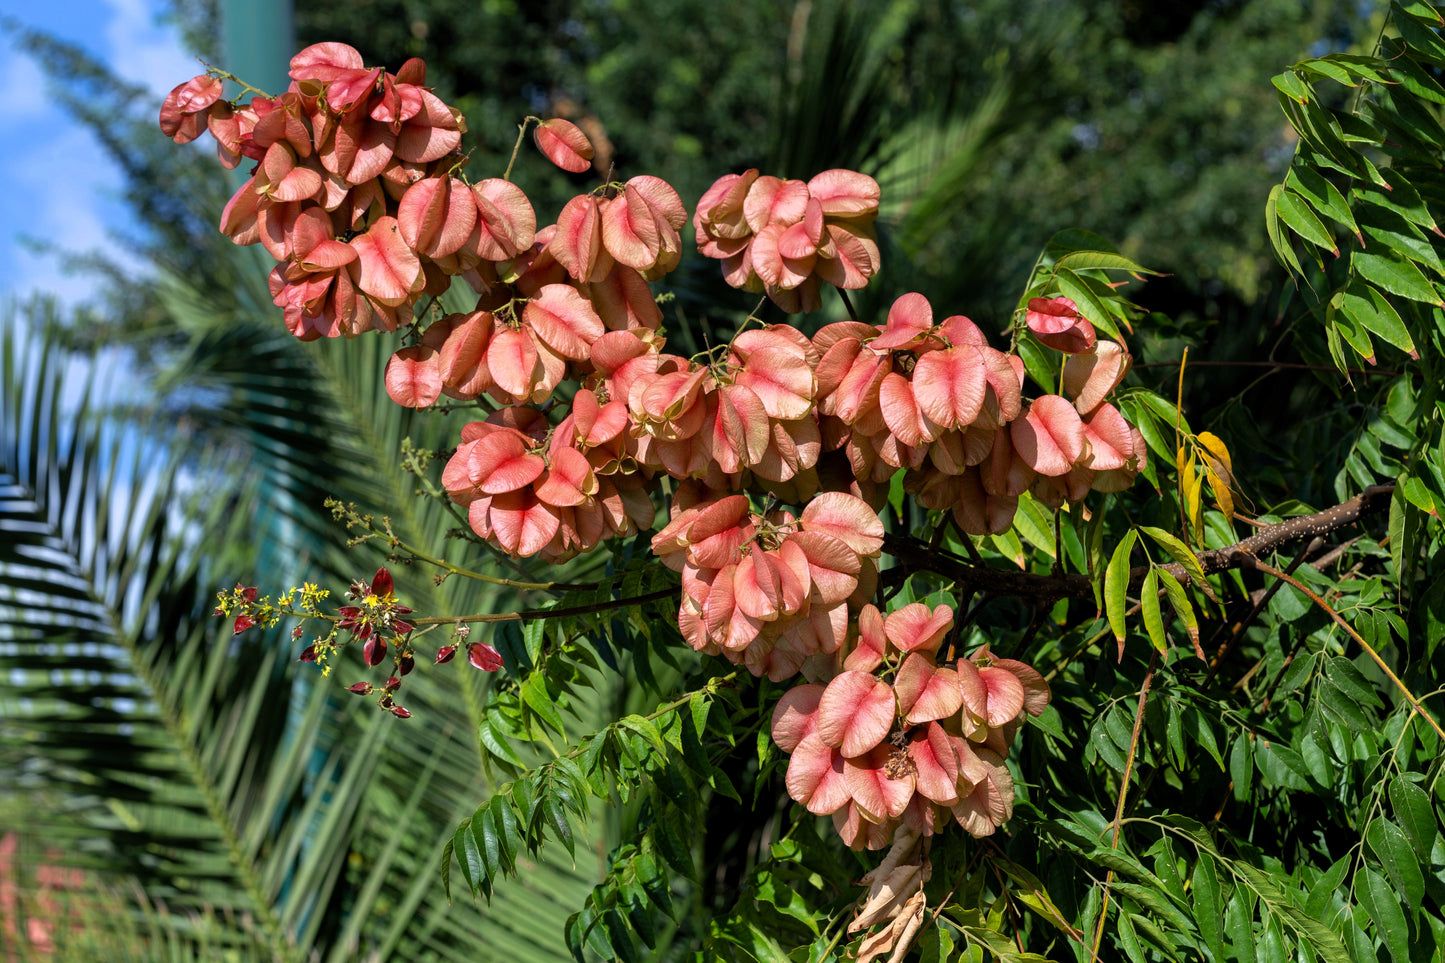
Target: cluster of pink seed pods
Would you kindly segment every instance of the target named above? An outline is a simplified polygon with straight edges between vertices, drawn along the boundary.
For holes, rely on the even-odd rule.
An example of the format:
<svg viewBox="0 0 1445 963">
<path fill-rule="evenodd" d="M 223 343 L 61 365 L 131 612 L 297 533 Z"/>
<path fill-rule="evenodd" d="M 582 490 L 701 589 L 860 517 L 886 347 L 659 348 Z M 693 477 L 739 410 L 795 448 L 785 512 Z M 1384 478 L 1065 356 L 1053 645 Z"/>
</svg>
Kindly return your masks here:
<svg viewBox="0 0 1445 963">
<path fill-rule="evenodd" d="M 466 181 L 462 118 L 425 88 L 425 64 L 412 59 L 395 74 L 367 66 L 351 46 L 319 43 L 293 57 L 289 90 L 242 105 L 221 101 L 222 81 L 202 75 L 172 90 L 160 114 L 163 132 L 184 144 L 209 128 L 228 168 L 249 157 L 257 166 L 226 208 L 220 228 L 240 244 L 261 243 L 277 260 L 270 288 L 291 332 L 305 340 L 412 326 L 415 302 L 462 277 L 479 296 L 473 309 L 414 326 L 386 367 L 387 392 L 405 407 L 486 397 L 501 408 L 464 428 L 441 479 L 477 534 L 510 555 L 560 561 L 653 526 L 655 491 L 670 489 L 669 521 L 651 541 L 654 553 L 683 577 L 678 626 L 689 644 L 773 679 L 807 678 L 778 702 L 771 732 L 789 759 L 787 791 L 813 813 L 830 814 L 849 845 L 880 848 L 901 825 L 926 836 L 952 819 L 973 835 L 988 835 L 1012 812 L 1013 786 L 1004 762 L 1023 714 L 1044 711 L 1049 687 L 1031 667 L 981 651 L 946 664 L 953 612 L 911 603 L 885 616 L 872 605 L 885 530 L 877 514 L 896 473 L 921 507 L 950 513 L 966 534 L 1005 532 L 1025 491 L 1053 506 L 1126 487 L 1144 464 L 1143 440 L 1107 399 L 1130 369 L 1127 351 L 1098 337 L 1069 299 L 1033 299 L 1023 324 L 1043 345 L 1066 353 L 1061 395 L 1026 398 L 1022 359 L 991 347 L 978 327 L 961 315 L 938 322 L 922 294 L 900 296 L 880 326 L 854 320 L 826 325 L 812 339 L 787 324 L 749 330 L 693 359 L 665 353 L 661 312 L 650 285 L 678 265 L 687 213 L 675 189 L 647 174 L 576 196 L 540 231 L 530 199 L 506 178 Z M 818 309 L 822 284 L 858 290 L 878 272 L 878 183 L 861 173 L 831 169 L 802 182 L 748 172 L 723 176 L 703 195 L 692 222 L 700 253 L 723 261 L 724 278 L 793 312 Z M 385 570 L 342 615 L 374 666 L 386 655 L 375 614 L 399 615 Z M 533 132 L 538 149 L 565 170 L 584 172 L 593 149 L 569 122 L 548 120 Z M 468 645 L 471 664 L 493 671 L 502 661 L 485 643 Z M 387 707 L 404 671 L 383 688 Z M 759 511 L 748 493 L 770 498 Z"/>
<path fill-rule="evenodd" d="M 813 813 L 832 816 L 839 833 L 852 847 L 878 849 L 887 845 L 900 825 L 930 836 L 951 818 L 974 836 L 989 835 L 1012 815 L 1014 781 L 1003 763 L 1024 713 L 1039 715 L 1049 703 L 1049 687 L 1037 672 L 1021 662 L 993 657 L 986 647 L 951 666 L 936 664 L 940 649 L 953 624 L 953 612 L 913 602 L 883 617 L 872 604 L 861 608 L 856 634 L 835 664 L 842 668 L 819 681 L 795 687 L 781 698 L 772 716 L 772 738 L 790 757 L 785 783 L 791 796 Z"/>
<path fill-rule="evenodd" d="M 1113 406 L 1102 401 L 1129 371 L 1128 355 L 1115 342 L 1096 342 L 1090 327 L 1087 338 L 1064 343 L 1076 351 L 1065 365 L 1064 389 L 1074 395 L 1079 407 L 1054 394 L 1027 400 L 1023 395 L 1024 368 L 1020 357 L 995 350 L 969 319 L 955 315 L 935 324 L 931 307 L 921 294 L 906 294 L 894 302 L 884 326 L 842 322 L 823 327 L 812 341 L 821 355 L 816 369 L 820 425 L 827 450 L 842 448 L 852 472 L 856 492 L 879 506 L 886 482 L 903 469 L 905 487 L 925 509 L 951 511 L 962 531 L 976 535 L 1001 533 L 1010 527 L 1021 493 L 1031 490 L 1050 506 L 1082 499 L 1089 489 L 1115 491 L 1127 486 L 1143 464 L 1144 442 Z M 1038 300 L 1028 322 L 1046 309 L 1069 314 L 1072 331 L 1086 324 L 1066 299 Z"/>
<path fill-rule="evenodd" d="M 756 169 L 723 176 L 700 199 L 693 221 L 699 253 L 722 261 L 724 278 L 732 287 L 764 292 L 788 313 L 818 310 L 823 282 L 845 290 L 862 289 L 880 267 L 879 251 L 871 226 L 878 212 L 879 186 L 870 176 L 840 168 L 822 172 L 807 182 L 760 175 Z"/>
<path fill-rule="evenodd" d="M 846 493 L 825 493 L 810 502 L 797 517 L 785 510 L 762 515 L 752 512 L 748 499 L 740 494 L 706 501 L 706 490 L 695 484 L 682 486 L 673 502 L 673 519 L 652 539 L 653 550 L 668 566 L 681 573 L 684 587 L 678 622 L 684 638 L 698 651 L 721 655 L 777 682 L 796 675 L 810 660 L 822 662 L 817 671 L 824 671 L 850 632 L 849 604 L 871 596 L 877 581 L 876 561 L 882 550 L 884 529 L 875 512 L 859 499 Z"/>
</svg>

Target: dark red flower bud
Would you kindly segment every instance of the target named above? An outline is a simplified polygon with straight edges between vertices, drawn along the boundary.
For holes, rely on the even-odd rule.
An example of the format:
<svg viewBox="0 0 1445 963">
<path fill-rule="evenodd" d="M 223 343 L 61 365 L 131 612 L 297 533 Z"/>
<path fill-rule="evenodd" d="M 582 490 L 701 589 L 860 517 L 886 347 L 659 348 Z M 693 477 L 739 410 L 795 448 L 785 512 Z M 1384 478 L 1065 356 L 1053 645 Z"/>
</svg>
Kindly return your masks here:
<svg viewBox="0 0 1445 963">
<path fill-rule="evenodd" d="M 378 636 L 374 636 L 365 642 L 363 649 L 364 660 L 368 666 L 376 666 L 386 657 L 387 647 L 385 640 Z"/>
<path fill-rule="evenodd" d="M 399 706 L 395 706 L 390 709 L 393 715 L 403 719 L 410 718 L 412 714 L 406 708 Z"/>
<path fill-rule="evenodd" d="M 378 570 L 371 583 L 370 593 L 382 597 L 393 595 L 394 590 L 392 576 L 386 568 L 382 567 Z"/>
<path fill-rule="evenodd" d="M 254 619 L 247 615 L 243 614 L 236 617 L 233 628 L 233 634 L 238 634 L 252 627 L 256 624 Z"/>
<path fill-rule="evenodd" d="M 362 681 L 355 683 L 348 687 L 348 691 L 360 695 L 370 695 L 374 689 L 371 683 Z"/>
<path fill-rule="evenodd" d="M 502 668 L 504 663 L 500 653 L 487 643 L 478 642 L 468 644 L 468 660 L 475 667 L 483 671 L 492 672 Z"/>
<path fill-rule="evenodd" d="M 442 664 L 450 662 L 454 657 L 457 647 L 456 645 L 448 645 L 440 648 L 435 659 L 435 664 Z"/>
<path fill-rule="evenodd" d="M 404 676 L 410 673 L 414 668 L 415 664 L 415 660 L 413 656 L 409 654 L 403 656 L 399 661 L 398 668 L 399 674 Z"/>
<path fill-rule="evenodd" d="M 314 643 L 303 649 L 298 659 L 299 661 L 313 663 L 317 661 L 317 652 Z"/>
</svg>

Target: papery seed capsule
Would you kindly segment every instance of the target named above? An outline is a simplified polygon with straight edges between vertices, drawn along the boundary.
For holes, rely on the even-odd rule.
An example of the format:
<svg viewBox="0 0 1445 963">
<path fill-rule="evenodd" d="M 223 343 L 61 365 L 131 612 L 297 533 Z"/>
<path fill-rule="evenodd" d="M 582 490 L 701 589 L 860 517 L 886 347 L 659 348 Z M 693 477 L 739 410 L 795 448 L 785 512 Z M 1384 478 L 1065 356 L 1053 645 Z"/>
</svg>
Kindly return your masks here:
<svg viewBox="0 0 1445 963">
<path fill-rule="evenodd" d="M 376 666 L 386 657 L 387 643 L 379 636 L 374 636 L 365 642 L 363 649 L 364 660 L 368 666 Z"/>
<path fill-rule="evenodd" d="M 502 668 L 504 663 L 502 658 L 495 648 L 485 643 L 475 642 L 468 645 L 468 660 L 474 667 L 483 671 L 492 672 Z"/>
<path fill-rule="evenodd" d="M 396 717 L 404 719 L 410 718 L 412 714 L 406 708 L 399 706 L 393 706 L 390 710 Z"/>
<path fill-rule="evenodd" d="M 304 648 L 298 658 L 299 661 L 313 663 L 317 661 L 317 653 L 315 645 L 313 644 Z"/>
<path fill-rule="evenodd" d="M 374 689 L 371 683 L 362 681 L 355 683 L 347 687 L 350 692 L 360 695 L 370 695 Z"/>
<path fill-rule="evenodd" d="M 457 645 L 448 645 L 440 648 L 435 659 L 435 664 L 443 664 L 451 661 L 456 653 Z"/>
<path fill-rule="evenodd" d="M 414 668 L 415 664 L 415 660 L 413 656 L 409 654 L 401 657 L 398 664 L 399 675 L 404 676 L 410 673 Z"/>
<path fill-rule="evenodd" d="M 401 679 L 395 676 L 390 677 L 385 685 L 384 690 L 389 693 L 396 691 L 402 684 Z"/>
</svg>

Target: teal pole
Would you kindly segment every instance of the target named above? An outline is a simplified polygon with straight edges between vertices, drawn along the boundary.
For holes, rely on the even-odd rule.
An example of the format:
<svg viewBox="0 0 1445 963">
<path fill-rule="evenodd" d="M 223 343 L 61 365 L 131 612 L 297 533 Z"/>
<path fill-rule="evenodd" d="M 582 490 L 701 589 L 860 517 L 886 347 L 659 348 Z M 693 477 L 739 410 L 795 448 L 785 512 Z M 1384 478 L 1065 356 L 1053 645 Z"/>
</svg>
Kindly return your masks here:
<svg viewBox="0 0 1445 963">
<path fill-rule="evenodd" d="M 291 0 L 222 0 L 222 45 L 225 61 L 221 66 L 226 70 L 273 95 L 283 92 L 289 84 L 288 70 L 294 44 L 293 7 Z"/>
</svg>

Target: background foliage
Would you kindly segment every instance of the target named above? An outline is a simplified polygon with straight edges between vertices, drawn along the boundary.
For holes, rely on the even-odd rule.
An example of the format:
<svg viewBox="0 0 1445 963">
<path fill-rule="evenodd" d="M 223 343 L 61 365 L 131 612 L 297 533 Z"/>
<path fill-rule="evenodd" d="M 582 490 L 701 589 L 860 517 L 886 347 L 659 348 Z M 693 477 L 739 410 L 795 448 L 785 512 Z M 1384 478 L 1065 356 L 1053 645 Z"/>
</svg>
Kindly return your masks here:
<svg viewBox="0 0 1445 963">
<path fill-rule="evenodd" d="M 401 440 L 445 450 L 454 427 L 391 406 L 379 384 L 382 340 L 302 347 L 280 331 L 257 259 L 220 238 L 212 223 L 229 189 L 204 160 L 154 136 L 154 108 L 74 51 L 34 35 L 29 46 L 126 168 L 157 280 L 114 277 L 109 300 L 79 318 L 53 319 L 42 304 L 9 310 L 0 357 L 0 606 L 0 752 L 14 777 L 2 799 L 20 844 L 17 875 L 61 862 L 84 870 L 68 906 L 84 926 L 54 931 L 62 954 L 133 953 L 180 958 L 620 958 L 827 959 L 841 950 L 857 877 L 877 861 L 843 850 L 786 799 L 765 728 L 775 691 L 693 657 L 677 640 L 669 602 L 497 632 L 509 666 L 495 687 L 462 665 L 412 675 L 404 725 L 294 665 L 289 638 L 230 633 L 208 615 L 219 586 L 323 578 L 334 591 L 371 571 L 380 556 L 352 549 L 320 504 L 328 493 L 390 517 L 407 540 L 465 560 L 445 534 L 457 525 L 400 465 Z M 1002 328 L 1050 235 L 1084 226 L 1166 277 L 1123 292 L 1141 308 L 1126 406 L 1150 439 L 1156 479 L 1098 509 L 1107 552 L 1139 523 L 1182 533 L 1172 400 L 1185 347 L 1183 428 L 1218 433 L 1234 453 L 1235 503 L 1265 523 L 1335 503 L 1371 484 L 1397 482 L 1389 510 L 1311 550 L 1293 544 L 1276 563 L 1330 602 L 1419 697 L 1439 691 L 1444 603 L 1437 513 L 1445 492 L 1440 385 L 1439 80 L 1445 49 L 1430 8 L 1336 3 L 877 4 L 862 12 L 834 3 L 313 3 L 297 10 L 298 44 L 342 39 L 389 66 L 423 55 L 439 93 L 468 113 L 474 170 L 501 169 L 521 115 L 551 111 L 603 126 L 620 174 L 661 173 L 691 202 L 721 170 L 753 166 L 799 178 L 836 165 L 873 172 L 884 186 L 884 267 L 865 312 L 908 290 Z M 1445 936 L 1439 743 L 1355 642 L 1295 588 L 1241 571 L 1214 578 L 1217 603 L 1195 595 L 1209 667 L 1198 662 L 1177 623 L 1161 658 L 1135 615 L 1121 661 L 1092 597 L 1044 609 L 997 597 L 973 612 L 966 648 L 986 641 L 1050 674 L 1056 700 L 1016 751 L 1020 809 L 1003 837 L 937 852 L 929 905 L 945 909 L 921 942 L 922 959 L 1087 958 L 1102 931 L 1101 959 L 1438 959 Z M 677 340 L 730 329 L 748 308 L 703 265 L 675 274 Z M 498 611 L 541 604 L 398 568 L 398 594 L 427 612 Z M 642 546 L 625 546 L 565 578 L 608 577 L 630 596 L 665 587 Z M 1046 514 L 1017 539 L 980 546 L 992 563 L 1054 570 Z M 65 362 L 98 346 L 154 375 L 154 391 L 108 391 L 94 368 Z M 518 176 L 544 212 L 580 188 L 534 163 Z M 1230 545 L 1249 531 L 1212 506 L 1201 512 L 1205 546 Z M 918 576 L 899 595 L 963 603 L 947 581 Z M 1272 74 L 1330 49 L 1367 57 L 1383 30 L 1388 65 L 1345 57 Z M 1063 565 L 1088 569 L 1089 530 L 1065 531 Z M 177 11 L 203 42 L 215 11 L 186 5 Z M 897 532 L 918 531 L 922 516 L 892 515 Z"/>
</svg>

